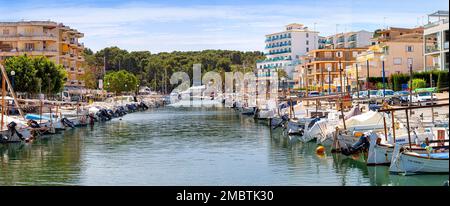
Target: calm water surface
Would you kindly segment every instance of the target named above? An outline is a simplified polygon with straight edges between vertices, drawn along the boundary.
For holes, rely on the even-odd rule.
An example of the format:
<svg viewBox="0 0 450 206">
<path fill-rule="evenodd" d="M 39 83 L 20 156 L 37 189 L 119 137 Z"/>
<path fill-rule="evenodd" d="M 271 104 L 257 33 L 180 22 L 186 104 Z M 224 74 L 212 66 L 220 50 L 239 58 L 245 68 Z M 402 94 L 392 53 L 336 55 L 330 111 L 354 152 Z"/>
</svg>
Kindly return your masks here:
<svg viewBox="0 0 450 206">
<path fill-rule="evenodd" d="M 389 174 L 387 167 L 366 167 L 364 162 L 355 157 L 330 154 L 319 156 L 314 153 L 316 147 L 315 143 L 303 144 L 282 135 L 278 131 L 271 132 L 264 122 L 241 116 L 230 109 L 161 108 L 139 113 L 128 114 L 122 120 L 116 119 L 90 127 L 65 131 L 28 145 L 0 145 L 0 185 L 339 185 L 442 185 L 449 175 L 429 175 L 401 176 Z"/>
</svg>

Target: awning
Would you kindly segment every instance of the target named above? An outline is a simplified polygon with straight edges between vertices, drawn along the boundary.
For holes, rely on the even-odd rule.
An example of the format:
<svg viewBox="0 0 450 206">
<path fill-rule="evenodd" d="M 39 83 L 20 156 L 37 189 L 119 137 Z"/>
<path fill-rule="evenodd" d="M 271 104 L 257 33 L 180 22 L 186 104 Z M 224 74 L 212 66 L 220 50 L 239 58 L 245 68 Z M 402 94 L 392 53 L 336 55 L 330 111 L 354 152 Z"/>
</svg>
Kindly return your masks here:
<svg viewBox="0 0 450 206">
<path fill-rule="evenodd" d="M 429 88 L 417 88 L 413 91 L 416 93 L 421 92 L 437 92 L 437 88 L 436 87 L 433 87 Z"/>
</svg>

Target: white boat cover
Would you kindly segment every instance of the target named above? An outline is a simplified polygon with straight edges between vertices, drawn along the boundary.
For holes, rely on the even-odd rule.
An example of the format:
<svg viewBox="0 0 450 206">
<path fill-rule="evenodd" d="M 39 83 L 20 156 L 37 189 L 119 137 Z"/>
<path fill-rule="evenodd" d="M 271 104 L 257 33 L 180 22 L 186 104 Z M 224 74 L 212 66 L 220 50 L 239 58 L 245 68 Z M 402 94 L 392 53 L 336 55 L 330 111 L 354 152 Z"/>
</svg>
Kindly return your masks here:
<svg viewBox="0 0 450 206">
<path fill-rule="evenodd" d="M 354 127 L 364 125 L 372 125 L 383 124 L 383 115 L 377 112 L 373 111 L 371 111 L 355 116 L 351 117 L 345 121 L 347 127 Z"/>
</svg>

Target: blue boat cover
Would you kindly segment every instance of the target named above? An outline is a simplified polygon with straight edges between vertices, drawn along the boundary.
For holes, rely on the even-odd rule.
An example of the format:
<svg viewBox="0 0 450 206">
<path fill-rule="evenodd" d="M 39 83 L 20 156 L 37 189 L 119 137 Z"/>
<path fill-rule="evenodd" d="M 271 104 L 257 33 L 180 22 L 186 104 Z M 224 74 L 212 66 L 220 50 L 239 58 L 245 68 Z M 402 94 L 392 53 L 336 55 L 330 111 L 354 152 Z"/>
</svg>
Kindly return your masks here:
<svg viewBox="0 0 450 206">
<path fill-rule="evenodd" d="M 45 115 L 34 114 L 29 114 L 25 115 L 26 120 L 27 119 L 36 120 L 40 120 L 42 116 L 42 121 L 43 120 L 50 120 L 50 117 Z"/>
<path fill-rule="evenodd" d="M 429 155 L 433 158 L 446 159 L 450 158 L 449 157 L 449 153 L 447 152 L 445 153 L 432 153 Z M 428 157 L 428 154 L 418 154 L 423 157 Z"/>
</svg>

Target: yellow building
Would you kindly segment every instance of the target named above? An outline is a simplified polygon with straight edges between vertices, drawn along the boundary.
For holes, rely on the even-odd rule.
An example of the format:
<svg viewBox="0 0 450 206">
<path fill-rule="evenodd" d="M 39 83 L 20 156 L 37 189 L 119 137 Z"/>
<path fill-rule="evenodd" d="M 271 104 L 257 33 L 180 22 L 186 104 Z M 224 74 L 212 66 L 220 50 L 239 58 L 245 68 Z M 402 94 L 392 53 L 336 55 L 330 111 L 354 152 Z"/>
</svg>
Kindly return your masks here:
<svg viewBox="0 0 450 206">
<path fill-rule="evenodd" d="M 385 72 L 385 76 L 388 77 L 392 74 L 399 73 L 409 73 L 409 66 L 412 65 L 413 71 L 423 71 L 423 28 L 422 27 L 410 29 L 404 28 L 391 28 L 377 32 L 380 35 L 373 39 L 377 43 L 366 51 L 358 55 L 357 62 L 360 69 L 364 69 L 362 73 L 361 77 L 367 77 L 367 60 L 369 60 L 369 77 L 382 77 L 382 63 L 381 56 L 384 56 Z"/>
<path fill-rule="evenodd" d="M 84 87 L 84 82 L 78 79 L 85 72 L 83 68 L 84 60 L 82 53 L 85 45 L 77 41 L 84 36 L 84 35 L 76 30 L 62 24 L 50 21 L 20 21 L 18 22 L 0 22 L 0 61 L 4 61 L 6 58 L 26 54 L 29 56 L 46 56 L 57 64 L 62 64 L 68 73 L 68 78 L 65 86 L 74 87 Z"/>
</svg>

